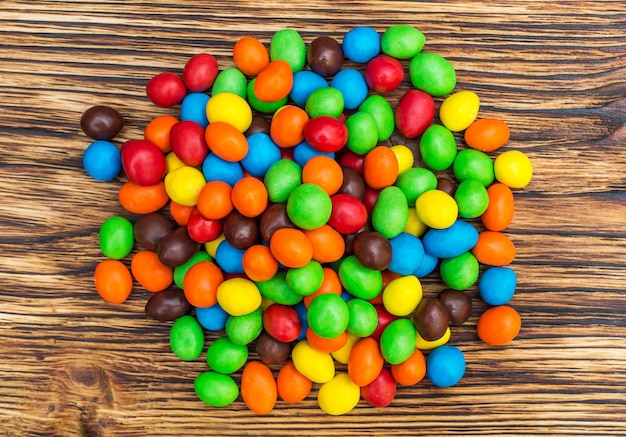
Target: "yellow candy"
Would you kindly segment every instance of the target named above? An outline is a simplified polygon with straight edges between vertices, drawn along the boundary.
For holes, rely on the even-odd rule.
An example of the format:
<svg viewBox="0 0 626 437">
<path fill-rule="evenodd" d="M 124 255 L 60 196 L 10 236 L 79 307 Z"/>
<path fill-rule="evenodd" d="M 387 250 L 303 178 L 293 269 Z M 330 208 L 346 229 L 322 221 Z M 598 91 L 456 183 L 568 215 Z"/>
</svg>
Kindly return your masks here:
<svg viewBox="0 0 626 437">
<path fill-rule="evenodd" d="M 443 335 L 438 339 L 430 341 L 424 340 L 416 330 L 416 348 L 422 350 L 431 350 L 439 346 L 446 344 L 449 340 L 451 335 L 451 331 L 449 327 L 448 327 Z"/>
<path fill-rule="evenodd" d="M 217 293 L 217 301 L 224 311 L 230 315 L 235 316 L 245 315 L 251 313 L 261 306 L 262 299 L 261 295 L 255 283 L 247 279 L 241 278 L 232 278 L 224 281 L 218 286 Z"/>
<path fill-rule="evenodd" d="M 480 103 L 479 97 L 472 91 L 463 90 L 448 96 L 442 103 L 440 107 L 439 114 L 440 119 L 443 125 L 451 131 L 456 132 L 464 130 L 474 122 L 478 114 Z"/>
<path fill-rule="evenodd" d="M 218 238 L 212 241 L 205 243 L 205 249 L 210 256 L 215 260 L 216 256 L 217 249 L 220 243 L 225 240 L 225 237 L 222 233 Z"/>
<path fill-rule="evenodd" d="M 186 164 L 181 161 L 174 152 L 171 152 L 166 155 L 166 159 L 167 173 L 170 173 L 180 168 L 185 166 Z"/>
<path fill-rule="evenodd" d="M 419 196 L 416 202 L 416 211 L 419 219 L 428 227 L 438 229 L 444 229 L 449 227 L 455 222 L 458 216 L 458 206 L 454 199 L 449 195 L 443 191 L 435 189 L 426 192 Z"/>
<path fill-rule="evenodd" d="M 200 192 L 206 183 L 203 173 L 199 170 L 193 167 L 188 166 L 184 166 L 166 174 L 164 181 L 166 191 L 171 200 L 183 206 L 195 206 Z"/>
<path fill-rule="evenodd" d="M 360 387 L 351 380 L 348 374 L 344 373 L 339 373 L 332 380 L 322 385 L 318 392 L 318 403 L 321 409 L 326 413 L 330 415 L 341 415 L 349 413 L 358 404 L 360 397 Z"/>
<path fill-rule="evenodd" d="M 348 333 L 348 340 L 346 344 L 340 349 L 336 351 L 331 353 L 332 358 L 333 358 L 338 362 L 343 364 L 347 364 L 349 359 L 349 358 L 353 345 L 361 338 L 349 332 Z"/>
<path fill-rule="evenodd" d="M 262 296 L 262 298 L 261 309 L 264 311 L 270 306 L 275 303 L 275 302 L 271 300 L 264 296 Z"/>
<path fill-rule="evenodd" d="M 292 351 L 292 360 L 297 370 L 303 375 L 315 383 L 325 383 L 333 379 L 335 375 L 335 366 L 332 358 L 330 354 L 317 350 L 310 346 L 306 340 L 299 341 Z"/>
<path fill-rule="evenodd" d="M 413 153 L 410 148 L 404 145 L 396 145 L 389 147 L 395 154 L 398 161 L 398 175 L 409 169 L 413 167 L 414 161 L 414 157 Z"/>
<path fill-rule="evenodd" d="M 416 210 L 414 207 L 410 207 L 408 217 L 407 223 L 403 232 L 409 233 L 418 237 L 422 236 L 427 230 L 428 228 L 419 218 Z"/>
<path fill-rule="evenodd" d="M 236 94 L 227 92 L 222 92 L 210 98 L 207 104 L 206 111 L 207 117 L 209 122 L 222 121 L 230 124 L 236 127 L 239 131 L 244 132 L 250 127 L 252 120 L 252 111 L 246 100 Z"/>
<path fill-rule="evenodd" d="M 415 310 L 422 298 L 422 287 L 418 277 L 411 275 L 401 277 L 391 280 L 385 288 L 382 297 L 384 307 L 390 313 L 397 316 L 406 316 L 410 314 Z"/>
<path fill-rule="evenodd" d="M 500 182 L 512 188 L 523 188 L 529 184 L 532 178 L 533 170 L 531 161 L 523 152 L 516 150 L 511 150 L 502 153 L 495 159 L 494 166 L 495 177 Z"/>
</svg>

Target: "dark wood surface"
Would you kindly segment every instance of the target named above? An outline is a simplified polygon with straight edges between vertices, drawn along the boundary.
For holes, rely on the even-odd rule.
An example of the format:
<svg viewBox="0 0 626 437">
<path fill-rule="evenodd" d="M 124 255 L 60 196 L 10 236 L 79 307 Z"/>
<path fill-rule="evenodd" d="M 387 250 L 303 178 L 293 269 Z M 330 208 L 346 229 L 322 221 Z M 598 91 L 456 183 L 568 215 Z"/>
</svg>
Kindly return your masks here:
<svg viewBox="0 0 626 437">
<path fill-rule="evenodd" d="M 626 435 L 626 153 L 626 4 L 622 1 L 445 1 L 433 3 L 389 1 L 229 2 L 103 1 L 1 1 L 0 10 L 0 436 L 341 435 Z M 518 290 L 511 304 L 521 312 L 524 328 L 512 344 L 496 348 L 480 343 L 475 333 L 476 320 L 486 306 L 476 297 L 474 314 L 466 325 L 453 331 L 452 342 L 465 352 L 468 365 L 466 376 L 455 388 L 437 389 L 426 380 L 414 387 L 399 389 L 393 405 L 381 410 L 361 404 L 347 416 L 329 417 L 317 408 L 315 389 L 305 401 L 293 407 L 279 401 L 272 414 L 260 418 L 246 409 L 241 399 L 226 409 L 212 409 L 199 402 L 193 390 L 193 378 L 207 367 L 203 357 L 190 363 L 175 359 L 168 346 L 169 324 L 146 319 L 142 311 L 149 294 L 137 288 L 124 305 L 107 304 L 96 295 L 92 282 L 93 268 L 103 258 L 98 248 L 98 227 L 107 216 L 124 213 L 116 200 L 120 182 L 98 183 L 83 172 L 80 159 L 89 142 L 78 126 L 82 112 L 95 104 L 113 105 L 125 115 L 128 124 L 115 142 L 139 137 L 150 118 L 169 111 L 152 106 L 145 97 L 146 81 L 161 70 L 179 72 L 190 55 L 206 51 L 217 56 L 221 67 L 232 66 L 230 51 L 237 38 L 252 34 L 267 43 L 275 31 L 289 26 L 300 31 L 307 43 L 322 33 L 338 38 L 355 25 L 371 25 L 381 31 L 396 22 L 414 25 L 427 35 L 427 49 L 449 58 L 458 71 L 458 89 L 472 89 L 481 97 L 481 116 L 502 116 L 513 130 L 508 147 L 525 151 L 536 168 L 532 184 L 516 193 L 516 217 L 507 232 L 517 247 Z M 436 293 L 442 286 L 435 279 L 424 281 L 426 293 Z"/>
</svg>

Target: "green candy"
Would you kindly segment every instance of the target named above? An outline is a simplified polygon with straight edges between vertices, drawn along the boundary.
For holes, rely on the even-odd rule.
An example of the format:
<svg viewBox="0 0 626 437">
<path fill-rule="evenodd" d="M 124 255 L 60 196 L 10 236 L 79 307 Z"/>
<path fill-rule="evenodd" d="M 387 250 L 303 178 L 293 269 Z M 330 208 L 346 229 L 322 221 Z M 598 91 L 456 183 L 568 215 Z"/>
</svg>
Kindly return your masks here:
<svg viewBox="0 0 626 437">
<path fill-rule="evenodd" d="M 262 315 L 263 313 L 260 307 L 256 310 L 247 314 L 239 316 L 229 316 L 225 325 L 225 332 L 229 339 L 236 345 L 246 345 L 257 339 L 263 328 Z"/>
<path fill-rule="evenodd" d="M 371 217 L 373 228 L 384 236 L 389 239 L 397 236 L 404 230 L 408 221 L 409 213 L 409 207 L 406 196 L 400 188 L 396 186 L 389 186 L 382 189 L 379 194 L 378 199 L 373 209 Z"/>
<path fill-rule="evenodd" d="M 239 370 L 246 362 L 248 358 L 248 349 L 246 345 L 241 345 L 233 343 L 226 335 L 215 340 L 209 347 L 207 351 L 207 362 L 212 370 L 222 374 L 230 374 Z"/>
<path fill-rule="evenodd" d="M 433 124 L 426 129 L 422 135 L 419 146 L 421 156 L 425 164 L 434 171 L 442 171 L 450 167 L 453 163 L 457 154 L 457 148 L 456 141 L 452 132 L 444 126 L 437 124 Z"/>
<path fill-rule="evenodd" d="M 112 216 L 105 220 L 100 229 L 99 234 L 99 241 L 101 250 L 104 255 L 110 259 L 119 260 L 128 255 L 132 250 L 134 243 L 134 235 L 133 224 L 126 218 L 119 216 Z"/>
<path fill-rule="evenodd" d="M 212 261 L 212 257 L 208 253 L 204 251 L 198 251 L 185 263 L 174 268 L 173 276 L 174 282 L 179 288 L 183 289 L 184 278 L 189 269 L 199 262 L 204 261 Z"/>
<path fill-rule="evenodd" d="M 170 346 L 175 355 L 182 360 L 187 361 L 192 361 L 199 357 L 204 347 L 205 339 L 203 330 L 196 318 L 190 315 L 183 315 L 174 322 L 170 330 Z"/>
<path fill-rule="evenodd" d="M 380 345 L 381 353 L 386 361 L 391 364 L 400 364 L 410 357 L 416 347 L 416 330 L 414 325 L 409 319 L 403 318 L 392 321 L 384 330 L 380 339 Z"/>
<path fill-rule="evenodd" d="M 252 108 L 260 112 L 265 113 L 273 113 L 287 103 L 288 97 L 272 102 L 268 102 L 260 100 L 254 93 L 254 85 L 256 81 L 256 78 L 254 78 L 247 84 L 247 94 L 248 102 Z"/>
<path fill-rule="evenodd" d="M 396 180 L 395 185 L 402 190 L 406 198 L 408 205 L 414 205 L 418 197 L 425 192 L 437 188 L 437 178 L 433 172 L 425 168 L 415 167 L 407 170 L 400 174 Z"/>
<path fill-rule="evenodd" d="M 303 296 L 297 293 L 288 286 L 286 279 L 286 272 L 280 269 L 274 276 L 273 278 L 267 281 L 257 282 L 256 284 L 262 296 L 273 302 L 285 305 L 294 305 L 298 303 L 302 300 Z"/>
<path fill-rule="evenodd" d="M 310 183 L 304 183 L 295 188 L 290 194 L 287 200 L 286 211 L 289 218 L 295 225 L 304 230 L 310 230 L 318 228 L 325 224 L 330 217 L 332 208 L 332 202 L 329 195 L 318 185 Z"/>
<path fill-rule="evenodd" d="M 247 79 L 243 72 L 234 67 L 233 67 L 222 70 L 217 76 L 211 88 L 211 95 L 216 95 L 223 92 L 227 92 L 235 94 L 245 99 L 247 94 Z"/>
<path fill-rule="evenodd" d="M 454 68 L 450 62 L 438 54 L 432 53 L 418 53 L 411 61 L 409 65 L 409 73 L 411 82 L 416 89 L 422 90 L 433 96 L 442 96 L 451 93 L 456 85 L 456 73 Z"/>
<path fill-rule="evenodd" d="M 399 59 L 408 59 L 413 57 L 419 53 L 425 45 L 426 39 L 424 34 L 417 29 L 409 25 L 400 24 L 391 26 L 385 31 L 381 39 L 381 49 L 384 54 Z"/>
<path fill-rule="evenodd" d="M 345 123 L 348 130 L 347 148 L 359 155 L 365 155 L 377 145 L 378 139 L 378 130 L 376 122 L 372 115 L 366 112 L 358 111 L 347 118 Z"/>
<path fill-rule="evenodd" d="M 455 193 L 454 198 L 458 206 L 459 216 L 470 219 L 480 217 L 485 211 L 489 204 L 489 198 L 487 190 L 481 182 L 475 179 L 466 179 L 459 184 Z"/>
<path fill-rule="evenodd" d="M 453 170 L 454 174 L 459 181 L 463 181 L 467 179 L 477 179 L 486 187 L 492 183 L 495 177 L 494 166 L 492 159 L 485 153 L 474 149 L 464 149 L 458 153 L 453 165 Z"/>
<path fill-rule="evenodd" d="M 378 132 L 378 141 L 385 141 L 390 138 L 395 128 L 395 123 L 394 112 L 388 101 L 383 97 L 377 94 L 372 94 L 359 106 L 358 111 L 369 113 L 374 118 Z"/>
<path fill-rule="evenodd" d="M 332 87 L 322 87 L 314 90 L 307 98 L 305 104 L 305 110 L 311 119 L 312 118 L 327 115 L 337 118 L 344 112 L 344 102 L 343 95 L 340 90 Z"/>
<path fill-rule="evenodd" d="M 290 268 L 286 274 L 286 283 L 293 291 L 300 295 L 305 296 L 313 294 L 322 285 L 324 277 L 324 273 L 322 265 L 313 259 L 304 266 L 299 268 Z"/>
<path fill-rule="evenodd" d="M 367 337 L 375 331 L 378 323 L 378 314 L 374 305 L 366 300 L 354 298 L 347 301 L 349 313 L 349 320 L 347 328 L 348 332 L 362 338 Z"/>
<path fill-rule="evenodd" d="M 288 159 L 281 159 L 271 165 L 264 178 L 264 182 L 268 192 L 269 200 L 274 203 L 285 203 L 293 190 L 301 184 L 302 169 L 295 161 Z"/>
<path fill-rule="evenodd" d="M 362 264 L 353 254 L 343 259 L 338 270 L 338 276 L 343 287 L 351 294 L 355 297 L 366 300 L 374 298 L 382 291 L 383 283 L 382 275 L 381 271 L 369 269 Z"/>
<path fill-rule="evenodd" d="M 316 297 L 310 302 L 307 313 L 307 319 L 309 326 L 314 333 L 320 337 L 329 339 L 337 337 L 345 331 L 349 322 L 349 312 L 347 303 L 343 300 L 341 296 L 334 294 L 323 294 Z"/>
<path fill-rule="evenodd" d="M 229 405 L 235 401 L 239 395 L 239 387 L 232 377 L 211 371 L 207 371 L 200 374 L 194 381 L 194 388 L 196 393 L 200 400 L 212 407 L 224 407 Z"/>
<path fill-rule="evenodd" d="M 306 62 L 306 46 L 300 34 L 296 31 L 292 29 L 282 29 L 274 34 L 270 43 L 270 60 L 284 60 L 290 65 L 294 74 L 302 70 Z"/>
<path fill-rule="evenodd" d="M 440 274 L 443 281 L 448 287 L 457 290 L 464 290 L 470 287 L 477 281 L 479 274 L 479 264 L 474 255 L 470 252 L 466 252 L 458 256 L 451 258 L 443 259 L 440 265 Z"/>
</svg>

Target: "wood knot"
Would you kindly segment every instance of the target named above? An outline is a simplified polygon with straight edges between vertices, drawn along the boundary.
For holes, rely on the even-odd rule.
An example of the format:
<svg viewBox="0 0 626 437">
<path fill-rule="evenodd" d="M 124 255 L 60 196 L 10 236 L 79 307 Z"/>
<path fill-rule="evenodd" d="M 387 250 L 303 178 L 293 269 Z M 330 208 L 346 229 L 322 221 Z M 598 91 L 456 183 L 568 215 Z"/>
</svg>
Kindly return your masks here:
<svg viewBox="0 0 626 437">
<path fill-rule="evenodd" d="M 103 379 L 106 379 L 104 372 L 100 367 L 93 365 L 88 365 L 84 367 L 76 367 L 71 369 L 71 376 L 74 381 L 87 387 L 90 387 L 95 385 L 99 385 Z"/>
</svg>

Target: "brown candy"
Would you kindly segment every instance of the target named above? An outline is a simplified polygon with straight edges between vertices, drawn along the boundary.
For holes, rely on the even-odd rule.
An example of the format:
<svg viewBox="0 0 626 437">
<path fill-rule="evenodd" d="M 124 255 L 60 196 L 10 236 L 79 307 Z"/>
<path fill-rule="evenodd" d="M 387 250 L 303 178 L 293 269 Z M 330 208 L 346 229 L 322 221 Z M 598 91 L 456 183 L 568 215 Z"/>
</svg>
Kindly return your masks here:
<svg viewBox="0 0 626 437">
<path fill-rule="evenodd" d="M 158 245 L 162 238 L 163 238 L 173 230 L 175 225 L 169 218 L 157 213 L 153 213 L 142 216 L 138 219 L 134 225 L 134 233 L 135 241 L 141 245 L 144 248 L 151 251 L 157 251 Z"/>
<path fill-rule="evenodd" d="M 367 268 L 375 270 L 382 270 L 386 269 L 391 261 L 392 249 L 389 240 L 377 231 L 365 231 L 357 234 L 354 240 L 354 253 L 357 259 Z"/>
<path fill-rule="evenodd" d="M 176 267 L 183 264 L 187 261 L 199 250 L 200 244 L 189 237 L 186 226 L 182 226 L 175 229 L 160 240 L 157 251 L 159 259 L 163 264 L 169 267 Z"/>
<path fill-rule="evenodd" d="M 449 316 L 446 307 L 436 298 L 427 297 L 423 299 L 415 310 L 414 319 L 414 324 L 417 331 L 424 340 L 433 341 L 442 337 L 445 333 L 449 324 Z"/>
<path fill-rule="evenodd" d="M 145 309 L 145 314 L 149 317 L 159 321 L 172 321 L 188 313 L 192 310 L 192 306 L 185 297 L 183 290 L 179 289 L 167 289 L 153 294 L 146 304 Z"/>
<path fill-rule="evenodd" d="M 455 183 L 451 180 L 447 178 L 443 177 L 439 177 L 438 179 L 437 177 L 437 189 L 445 192 L 451 196 L 454 197 L 454 195 L 456 191 L 456 187 Z"/>
<path fill-rule="evenodd" d="M 97 140 L 109 140 L 115 137 L 122 129 L 124 125 L 124 118 L 116 109 L 106 106 L 93 106 L 84 112 L 80 120 L 81 127 L 85 134 L 91 138 Z"/>
<path fill-rule="evenodd" d="M 265 242 L 269 242 L 271 237 L 276 230 L 287 227 L 291 228 L 295 228 L 295 224 L 290 220 L 286 211 L 286 204 L 282 203 L 278 203 L 270 206 L 262 213 L 259 224 L 261 236 Z"/>
<path fill-rule="evenodd" d="M 341 69 L 344 59 L 343 51 L 337 40 L 327 36 L 320 36 L 313 40 L 309 45 L 307 49 L 307 61 L 311 69 L 322 76 L 330 76 L 336 74 Z"/>
<path fill-rule="evenodd" d="M 358 199 L 363 200 L 365 196 L 365 183 L 363 178 L 357 171 L 350 167 L 346 166 L 342 166 L 343 180 L 342 184 L 336 194 L 348 194 Z"/>
<path fill-rule="evenodd" d="M 279 341 L 269 335 L 267 332 L 263 331 L 257 338 L 255 341 L 256 350 L 262 362 L 268 365 L 284 363 L 287 360 L 292 350 L 292 344 Z"/>
<path fill-rule="evenodd" d="M 270 124 L 264 119 L 260 117 L 253 117 L 251 124 L 245 133 L 246 137 L 251 135 L 255 133 L 261 133 L 270 134 Z"/>
<path fill-rule="evenodd" d="M 226 241 L 235 248 L 240 249 L 246 249 L 253 245 L 258 243 L 260 238 L 259 226 L 255 218 L 246 217 L 234 209 L 233 211 L 224 218 L 223 225 L 223 233 Z"/>
<path fill-rule="evenodd" d="M 437 297 L 445 307 L 449 315 L 450 323 L 453 326 L 460 326 L 470 317 L 472 306 L 472 301 L 470 296 L 462 291 L 449 289 L 440 292 Z"/>
</svg>

